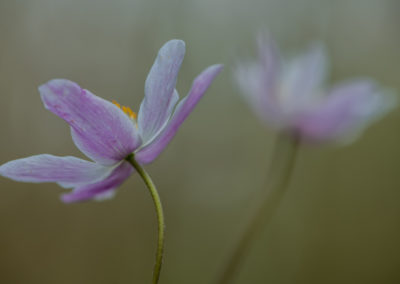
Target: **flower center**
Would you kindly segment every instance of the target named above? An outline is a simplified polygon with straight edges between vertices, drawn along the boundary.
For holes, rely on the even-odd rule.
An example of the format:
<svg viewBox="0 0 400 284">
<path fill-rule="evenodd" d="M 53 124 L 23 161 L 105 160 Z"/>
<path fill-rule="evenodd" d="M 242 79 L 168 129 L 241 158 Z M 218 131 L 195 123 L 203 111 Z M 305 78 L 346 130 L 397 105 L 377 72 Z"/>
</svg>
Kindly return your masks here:
<svg viewBox="0 0 400 284">
<path fill-rule="evenodd" d="M 130 107 L 122 106 L 117 102 L 114 100 L 113 99 L 112 103 L 122 110 L 125 114 L 129 116 L 132 120 L 136 121 L 137 117 L 137 114 L 136 113 L 132 111 Z"/>
</svg>

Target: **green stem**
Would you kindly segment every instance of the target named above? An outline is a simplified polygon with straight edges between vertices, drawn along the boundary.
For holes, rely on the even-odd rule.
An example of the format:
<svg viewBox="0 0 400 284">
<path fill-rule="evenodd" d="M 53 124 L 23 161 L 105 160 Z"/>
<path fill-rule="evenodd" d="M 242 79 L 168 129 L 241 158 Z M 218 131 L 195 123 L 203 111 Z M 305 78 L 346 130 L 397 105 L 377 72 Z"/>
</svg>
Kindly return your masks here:
<svg viewBox="0 0 400 284">
<path fill-rule="evenodd" d="M 281 135 L 277 141 L 276 150 L 274 151 L 270 166 L 269 173 L 267 176 L 269 184 L 268 185 L 269 190 L 264 197 L 262 203 L 253 215 L 238 242 L 232 254 L 222 272 L 221 276 L 216 283 L 221 284 L 232 284 L 233 279 L 244 259 L 245 255 L 250 248 L 250 246 L 258 232 L 270 221 L 279 206 L 284 196 L 293 171 L 294 165 L 299 143 L 298 138 L 293 136 Z"/>
<path fill-rule="evenodd" d="M 141 177 L 148 188 L 152 198 L 156 211 L 158 223 L 158 243 L 156 255 L 156 261 L 154 266 L 153 279 L 153 284 L 157 284 L 159 280 L 162 263 L 163 257 L 164 246 L 165 232 L 165 224 L 163 210 L 161 202 L 160 197 L 154 184 L 147 172 L 144 169 L 135 159 L 134 154 L 130 154 L 126 159 L 136 170 Z"/>
</svg>

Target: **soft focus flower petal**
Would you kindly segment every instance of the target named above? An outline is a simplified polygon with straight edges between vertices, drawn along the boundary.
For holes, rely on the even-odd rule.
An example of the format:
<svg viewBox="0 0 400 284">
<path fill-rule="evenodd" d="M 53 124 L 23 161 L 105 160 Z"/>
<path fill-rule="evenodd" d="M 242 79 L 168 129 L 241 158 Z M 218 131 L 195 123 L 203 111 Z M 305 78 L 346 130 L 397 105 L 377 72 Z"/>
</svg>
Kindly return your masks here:
<svg viewBox="0 0 400 284">
<path fill-rule="evenodd" d="M 45 107 L 62 118 L 70 124 L 73 139 L 78 148 L 87 156 L 97 162 L 104 165 L 112 165 L 122 160 L 139 146 L 141 142 L 136 128 L 131 120 L 117 107 L 111 103 L 96 96 L 88 91 L 81 88 L 75 83 L 67 80 L 59 79 L 55 79 L 39 87 L 39 90 Z"/>
<path fill-rule="evenodd" d="M 112 167 L 105 167 L 98 164 L 73 157 L 59 157 L 47 154 L 43 154 L 8 162 L 0 167 L 0 175 L 17 181 L 26 182 L 40 182 L 83 183 L 93 183 L 105 178 L 110 174 L 113 169 Z"/>
<path fill-rule="evenodd" d="M 314 43 L 306 52 L 293 58 L 286 63 L 285 64 L 282 76 L 281 90 L 283 98 L 289 104 L 295 105 L 309 102 L 312 97 L 322 95 L 321 90 L 327 74 L 327 59 L 324 48 L 322 44 Z"/>
<path fill-rule="evenodd" d="M 280 74 L 275 72 L 280 69 L 281 59 L 280 53 L 277 45 L 270 35 L 268 35 L 260 34 L 257 38 L 257 49 L 258 55 L 262 65 L 268 67 L 265 69 L 267 69 L 273 73 L 275 73 L 274 77 Z"/>
<path fill-rule="evenodd" d="M 275 85 L 275 83 L 262 66 L 255 63 L 241 63 L 235 71 L 235 77 L 242 94 L 244 98 L 259 118 L 264 122 L 272 124 L 278 128 L 281 123 L 281 117 L 280 106 L 278 103 L 277 98 L 272 95 L 276 93 L 275 88 L 269 85 L 268 88 L 265 83 L 267 81 L 271 81 L 271 85 Z M 272 91 L 265 91 L 266 89 Z"/>
<path fill-rule="evenodd" d="M 275 42 L 269 38 L 264 39 L 259 42 L 259 57 L 256 62 L 242 63 L 236 68 L 235 77 L 244 96 L 259 117 L 265 122 L 278 130 L 302 136 L 306 140 L 342 140 L 356 137 L 366 126 L 395 106 L 393 97 L 378 89 L 375 84 L 367 80 L 341 85 L 329 93 L 325 88 L 324 83 L 327 72 L 327 60 L 324 47 L 318 43 L 313 44 L 307 51 L 285 61 L 279 57 L 279 52 L 274 50 Z"/>
<path fill-rule="evenodd" d="M 297 119 L 296 126 L 306 139 L 319 140 L 339 139 L 343 137 L 348 139 L 355 138 L 371 121 L 375 120 L 395 106 L 394 97 L 382 92 L 375 83 L 369 80 L 361 80 L 339 85 L 332 90 L 330 94 L 311 110 L 300 115 Z"/>
<path fill-rule="evenodd" d="M 261 63 L 256 62 L 252 63 L 258 66 L 262 75 L 261 88 L 257 91 L 264 90 L 262 91 L 268 90 L 269 96 L 273 96 L 279 87 L 279 81 L 281 70 L 281 66 L 282 62 L 277 45 L 270 37 L 261 37 L 261 35 L 258 39 L 258 55 Z"/>
<path fill-rule="evenodd" d="M 256 114 L 260 119 L 269 123 L 278 124 L 280 123 L 278 98 L 275 96 L 279 88 L 280 68 L 281 63 L 278 49 L 274 41 L 269 38 L 259 37 L 258 40 L 258 53 L 260 62 L 240 62 L 235 70 L 234 74 L 239 87 L 241 90 L 244 98 L 254 110 Z"/>
<path fill-rule="evenodd" d="M 204 70 L 194 81 L 189 93 L 177 106 L 171 119 L 161 133 L 148 145 L 138 150 L 138 151 L 135 155 L 136 160 L 142 163 L 150 163 L 160 154 L 174 136 L 182 123 L 191 112 L 202 97 L 212 82 L 222 69 L 223 65 L 213 65 Z"/>
<path fill-rule="evenodd" d="M 160 50 L 156 59 L 149 73 L 145 83 L 145 96 L 141 104 L 138 116 L 138 124 L 140 133 L 144 143 L 150 139 L 156 134 L 169 118 L 168 110 L 176 104 L 177 100 L 174 91 L 179 70 L 185 54 L 185 43 L 180 40 L 170 40 Z"/>
<path fill-rule="evenodd" d="M 63 194 L 61 198 L 63 202 L 68 203 L 90 200 L 90 199 L 103 200 L 113 196 L 114 192 L 134 171 L 131 165 L 127 162 L 123 162 L 106 178 L 98 182 L 77 187 L 72 192 L 67 194 Z"/>
</svg>

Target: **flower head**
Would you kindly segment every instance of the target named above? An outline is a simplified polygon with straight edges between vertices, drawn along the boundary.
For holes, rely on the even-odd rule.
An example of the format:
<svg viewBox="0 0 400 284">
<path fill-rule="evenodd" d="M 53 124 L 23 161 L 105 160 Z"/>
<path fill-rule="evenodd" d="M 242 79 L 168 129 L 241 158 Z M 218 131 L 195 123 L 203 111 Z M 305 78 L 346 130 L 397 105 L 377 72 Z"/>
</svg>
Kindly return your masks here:
<svg viewBox="0 0 400 284">
<path fill-rule="evenodd" d="M 348 140 L 354 138 L 372 122 L 380 117 L 395 106 L 395 98 L 380 88 L 372 79 L 357 79 L 339 84 L 329 89 L 324 87 L 327 69 L 327 61 L 323 47 L 318 44 L 314 44 L 305 52 L 288 60 L 281 58 L 276 44 L 269 38 L 260 38 L 258 48 L 258 61 L 254 62 L 241 63 L 235 71 L 235 77 L 244 96 L 261 120 L 277 129 L 298 135 L 309 141 Z"/>
<path fill-rule="evenodd" d="M 152 162 L 163 150 L 173 137 L 182 123 L 194 108 L 214 79 L 222 69 L 222 65 L 213 65 L 204 70 L 194 81 L 188 95 L 179 102 L 179 97 L 175 88 L 178 72 L 184 57 L 185 45 L 182 40 L 171 40 L 161 48 L 145 82 L 145 95 L 137 115 L 129 107 L 122 107 L 117 103 L 112 103 L 98 97 L 87 90 L 83 89 L 75 83 L 64 79 L 58 79 L 52 80 L 39 87 L 41 98 L 46 108 L 66 121 L 70 126 L 72 138 L 78 149 L 93 161 L 88 161 L 73 157 L 59 157 L 46 154 L 15 160 L 0 166 L 0 175 L 17 181 L 30 182 L 55 182 L 65 188 L 73 188 L 73 191 L 62 196 L 63 202 L 73 202 L 91 199 L 102 199 L 112 197 L 116 188 L 122 184 L 132 173 L 133 169 L 126 159 L 131 153 L 139 163 L 144 164 Z"/>
</svg>

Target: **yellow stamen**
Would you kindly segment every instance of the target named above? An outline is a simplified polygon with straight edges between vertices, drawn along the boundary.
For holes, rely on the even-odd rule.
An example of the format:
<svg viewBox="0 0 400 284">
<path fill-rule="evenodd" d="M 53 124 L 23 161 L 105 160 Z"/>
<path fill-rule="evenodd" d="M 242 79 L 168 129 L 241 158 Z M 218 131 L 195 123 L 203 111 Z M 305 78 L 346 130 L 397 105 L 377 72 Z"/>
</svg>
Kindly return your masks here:
<svg viewBox="0 0 400 284">
<path fill-rule="evenodd" d="M 114 100 L 113 99 L 112 103 L 122 110 L 124 113 L 128 115 L 131 119 L 136 120 L 137 116 L 137 114 L 131 110 L 131 108 L 125 106 L 121 106 L 119 103 Z"/>
<path fill-rule="evenodd" d="M 128 114 L 130 118 L 135 119 L 137 118 L 137 114 L 134 112 L 128 107 L 127 108 L 127 114 Z"/>
<path fill-rule="evenodd" d="M 121 109 L 121 106 L 117 101 L 113 100 L 112 103 L 117 106 L 117 107 Z"/>
</svg>

